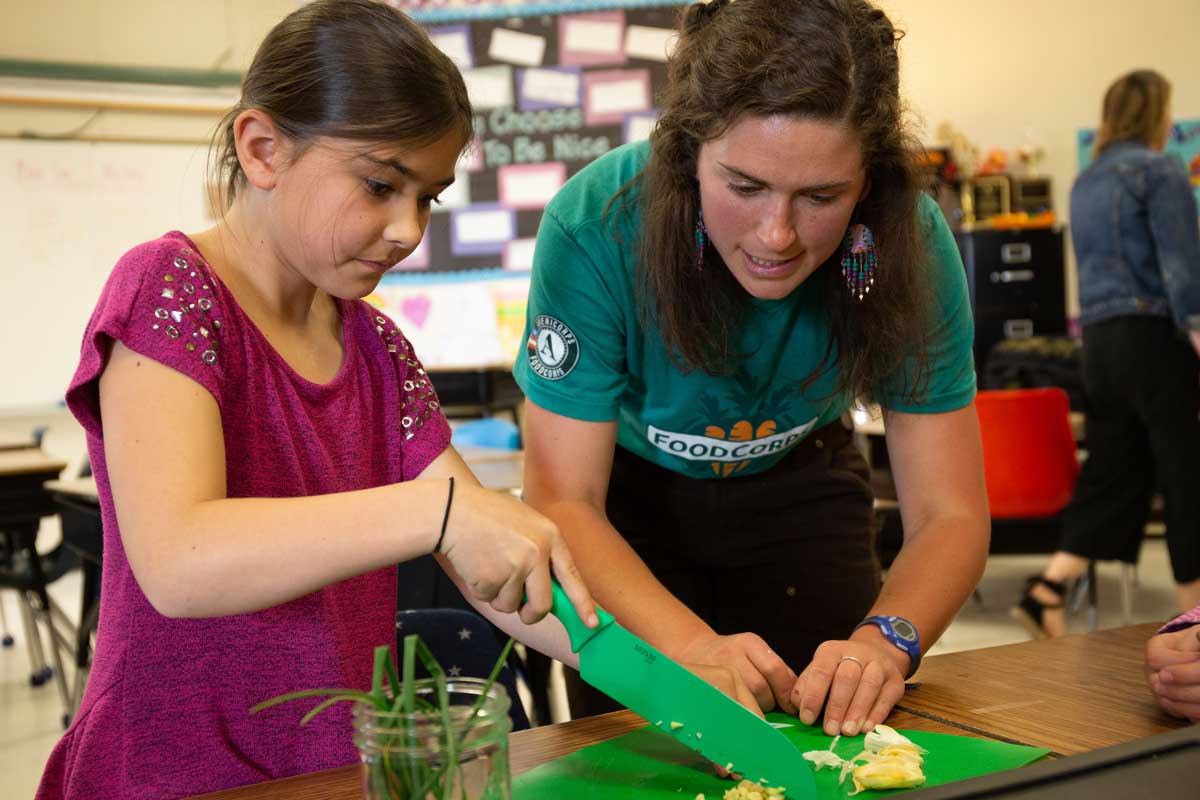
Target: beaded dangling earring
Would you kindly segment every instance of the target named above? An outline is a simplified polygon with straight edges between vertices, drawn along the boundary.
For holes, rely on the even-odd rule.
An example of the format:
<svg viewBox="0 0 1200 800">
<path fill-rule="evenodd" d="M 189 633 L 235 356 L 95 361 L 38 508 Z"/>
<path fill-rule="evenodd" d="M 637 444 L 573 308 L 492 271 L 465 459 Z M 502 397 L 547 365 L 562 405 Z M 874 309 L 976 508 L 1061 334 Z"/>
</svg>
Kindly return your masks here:
<svg viewBox="0 0 1200 800">
<path fill-rule="evenodd" d="M 695 240 L 695 263 L 698 271 L 703 271 L 705 256 L 705 252 L 707 241 L 707 229 L 703 220 L 702 210 L 698 206 L 697 213 L 697 219 L 694 236 Z"/>
<path fill-rule="evenodd" d="M 848 230 L 844 241 L 841 261 L 842 271 L 851 294 L 861 303 L 874 284 L 876 267 L 878 262 L 878 253 L 871 230 L 865 224 L 852 224 Z"/>
</svg>

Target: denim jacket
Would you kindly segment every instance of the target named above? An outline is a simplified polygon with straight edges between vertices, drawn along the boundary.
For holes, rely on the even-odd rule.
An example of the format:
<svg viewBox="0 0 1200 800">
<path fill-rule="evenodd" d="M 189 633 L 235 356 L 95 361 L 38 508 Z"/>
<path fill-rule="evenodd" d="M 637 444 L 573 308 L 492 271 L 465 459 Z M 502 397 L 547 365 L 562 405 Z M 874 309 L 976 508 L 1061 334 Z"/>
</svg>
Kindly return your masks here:
<svg viewBox="0 0 1200 800">
<path fill-rule="evenodd" d="M 1112 143 L 1077 179 L 1071 191 L 1070 219 L 1079 277 L 1080 322 L 1085 325 L 1118 316 L 1151 315 L 1172 318 L 1181 330 L 1200 330 L 1200 229 L 1196 199 L 1184 167 L 1176 158 L 1129 140 Z"/>
</svg>

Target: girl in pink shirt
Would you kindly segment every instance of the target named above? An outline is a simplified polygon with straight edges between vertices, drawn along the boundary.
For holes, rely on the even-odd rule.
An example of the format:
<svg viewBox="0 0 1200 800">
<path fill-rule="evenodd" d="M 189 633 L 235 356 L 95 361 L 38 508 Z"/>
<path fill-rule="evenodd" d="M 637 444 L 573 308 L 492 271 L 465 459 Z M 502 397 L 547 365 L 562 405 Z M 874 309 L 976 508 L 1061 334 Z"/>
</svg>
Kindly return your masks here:
<svg viewBox="0 0 1200 800">
<path fill-rule="evenodd" d="M 191 236 L 176 231 L 131 249 L 115 266 L 89 324 L 67 402 L 85 428 L 100 497 L 105 537 L 101 611 L 93 669 L 78 716 L 50 757 L 38 798 L 178 798 L 356 761 L 345 707 L 298 729 L 293 708 L 249 715 L 251 705 L 283 692 L 324 685 L 368 688 L 374 646 L 395 641 L 395 563 L 432 552 L 481 612 L 534 646 L 573 664 L 561 626 L 539 622 L 550 608 L 551 567 L 585 620 L 594 617 L 592 603 L 555 525 L 517 501 L 481 488 L 450 445 L 450 429 L 422 364 L 395 323 L 360 300 L 421 241 L 432 203 L 453 180 L 456 161 L 472 134 L 472 115 L 462 77 L 416 25 L 394 10 L 368 0 L 319 0 L 289 15 L 265 39 L 245 79 L 242 99 L 224 121 L 218 154 L 229 210 L 216 227 Z"/>
</svg>

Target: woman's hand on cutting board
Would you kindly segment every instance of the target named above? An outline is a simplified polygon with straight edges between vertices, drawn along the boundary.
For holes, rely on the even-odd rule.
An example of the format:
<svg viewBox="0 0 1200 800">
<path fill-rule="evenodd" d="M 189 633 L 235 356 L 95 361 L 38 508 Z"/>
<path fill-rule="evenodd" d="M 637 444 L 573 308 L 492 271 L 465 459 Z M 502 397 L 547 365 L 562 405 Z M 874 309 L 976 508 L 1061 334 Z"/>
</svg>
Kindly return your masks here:
<svg viewBox="0 0 1200 800">
<path fill-rule="evenodd" d="M 824 704 L 824 732 L 828 735 L 855 735 L 870 730 L 886 719 L 892 708 L 904 694 L 904 677 L 897 657 L 908 659 L 907 655 L 888 645 L 869 641 L 847 640 L 826 641 L 817 648 L 812 661 L 799 675 L 791 692 L 791 698 L 797 709 L 797 714 L 805 724 L 813 724 Z"/>
</svg>

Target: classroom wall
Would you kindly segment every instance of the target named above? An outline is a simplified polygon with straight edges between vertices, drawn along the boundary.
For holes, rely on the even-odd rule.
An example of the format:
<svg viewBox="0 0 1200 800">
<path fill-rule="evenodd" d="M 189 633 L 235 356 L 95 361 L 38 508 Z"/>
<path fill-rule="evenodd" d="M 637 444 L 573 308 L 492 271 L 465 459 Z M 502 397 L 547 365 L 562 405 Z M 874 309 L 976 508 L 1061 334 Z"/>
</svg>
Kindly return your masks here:
<svg viewBox="0 0 1200 800">
<path fill-rule="evenodd" d="M 1065 218 L 1069 186 L 1076 173 L 1075 131 L 1096 125 L 1101 93 L 1114 76 L 1132 67 L 1151 66 L 1165 73 L 1175 84 L 1174 111 L 1177 118 L 1200 117 L 1200 61 L 1193 41 L 1200 28 L 1200 3 L 1195 0 L 1008 0 L 879 0 L 907 35 L 902 44 L 904 86 L 915 124 L 930 143 L 940 122 L 949 121 L 984 151 L 997 146 L 1011 150 L 1029 140 L 1046 148 L 1042 170 L 1054 178 L 1056 207 Z M 29 177 L 30 155 L 60 160 L 85 144 L 29 141 L 28 136 L 61 134 L 83 127 L 82 138 L 130 142 L 120 148 L 91 146 L 88 155 L 71 156 L 75 169 L 86 160 L 90 183 L 84 189 L 49 184 L 38 188 L 43 215 L 30 224 L 0 223 L 0 256 L 15 251 L 11 236 L 47 237 L 42 259 L 0 265 L 0 385 L 0 408 L 51 402 L 57 398 L 43 388 L 30 396 L 11 389 L 15 366 L 37 387 L 64 386 L 73 368 L 86 315 L 112 261 L 133 241 L 112 241 L 115 225 L 99 231 L 115 210 L 106 206 L 105 176 L 115 171 L 125 182 L 115 206 L 123 221 L 143 202 L 171 212 L 165 224 L 161 213 L 145 215 L 147 225 L 203 223 L 200 202 L 203 148 L 219 115 L 216 111 L 142 111 L 59 109 L 5 102 L 13 83 L 0 78 L 0 213 L 33 215 L 37 208 L 5 206 L 4 196 Z M 299 0 L 230 0 L 218 3 L 171 0 L 64 0 L 43 4 L 2 0 L 4 25 L 0 26 L 0 58 L 243 71 L 261 38 L 276 21 L 296 7 Z M 115 89 L 138 102 L 219 107 L 232 96 L 231 91 Z M 55 203 L 55 192 L 85 192 L 96 214 L 80 220 L 65 203 Z M 54 341 L 10 355 L 52 313 Z M 77 92 L 94 92 L 96 87 L 82 85 Z"/>
</svg>

